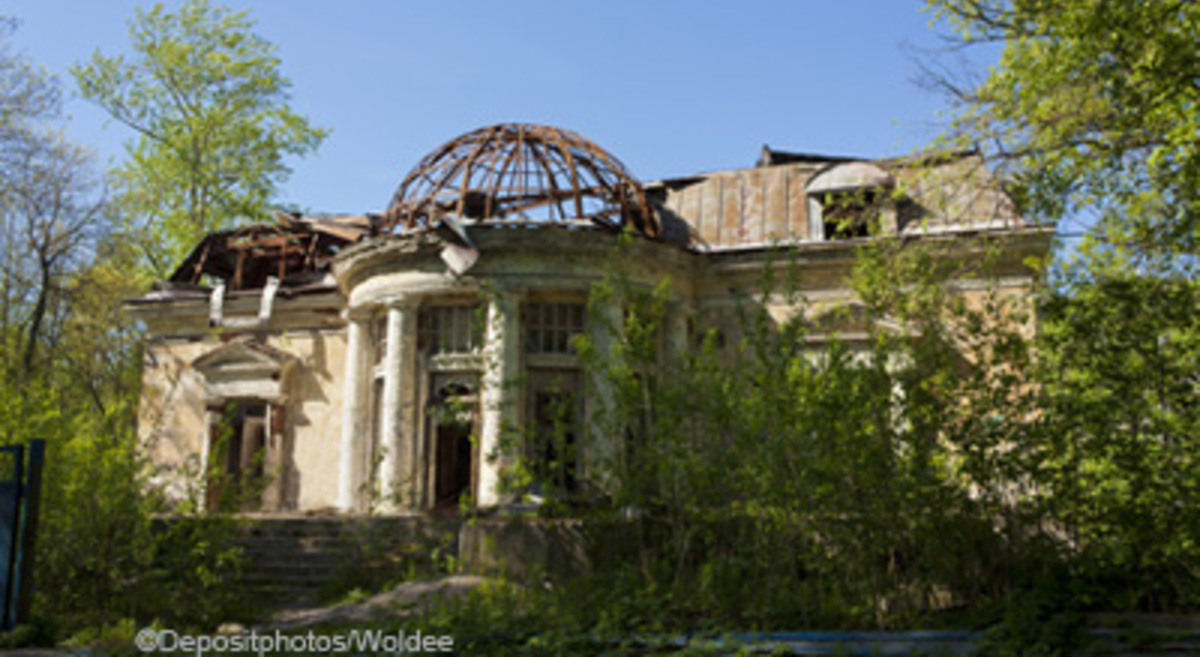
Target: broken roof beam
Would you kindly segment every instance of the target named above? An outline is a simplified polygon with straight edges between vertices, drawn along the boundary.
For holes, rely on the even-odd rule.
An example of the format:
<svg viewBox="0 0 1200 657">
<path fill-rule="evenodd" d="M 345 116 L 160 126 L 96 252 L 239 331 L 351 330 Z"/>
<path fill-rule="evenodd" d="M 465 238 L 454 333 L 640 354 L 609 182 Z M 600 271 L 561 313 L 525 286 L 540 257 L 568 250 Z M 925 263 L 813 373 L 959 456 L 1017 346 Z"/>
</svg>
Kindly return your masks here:
<svg viewBox="0 0 1200 657">
<path fill-rule="evenodd" d="M 208 235 L 169 279 L 176 283 L 198 284 L 205 274 L 226 281 L 229 289 L 236 290 L 262 286 L 265 276 L 277 274 L 281 280 L 289 273 L 316 273 L 327 267 L 339 248 L 357 241 L 369 230 L 370 220 L 365 217 L 349 217 L 334 219 L 296 217 L 280 213 L 275 224 L 257 224 Z"/>
</svg>

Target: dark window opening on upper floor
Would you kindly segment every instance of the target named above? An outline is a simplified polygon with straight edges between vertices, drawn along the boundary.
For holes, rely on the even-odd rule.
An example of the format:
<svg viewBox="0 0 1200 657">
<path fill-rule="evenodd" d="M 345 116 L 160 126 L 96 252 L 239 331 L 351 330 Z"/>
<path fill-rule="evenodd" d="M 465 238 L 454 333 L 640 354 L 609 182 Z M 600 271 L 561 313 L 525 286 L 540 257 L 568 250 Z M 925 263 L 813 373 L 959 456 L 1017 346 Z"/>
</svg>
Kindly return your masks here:
<svg viewBox="0 0 1200 657">
<path fill-rule="evenodd" d="M 877 229 L 883 195 L 879 190 L 868 189 L 855 189 L 843 191 L 821 193 L 818 198 L 821 206 L 825 240 L 838 240 L 868 237 Z"/>
<path fill-rule="evenodd" d="M 531 354 L 575 354 L 573 337 L 583 332 L 585 312 L 583 303 L 542 302 L 527 303 L 524 309 L 525 341 L 525 352 Z"/>
<path fill-rule="evenodd" d="M 471 354 L 476 352 L 481 345 L 484 325 L 477 303 L 470 305 L 454 305 L 426 307 L 422 309 L 419 316 L 418 339 L 418 348 L 433 355 L 454 354 Z"/>
</svg>

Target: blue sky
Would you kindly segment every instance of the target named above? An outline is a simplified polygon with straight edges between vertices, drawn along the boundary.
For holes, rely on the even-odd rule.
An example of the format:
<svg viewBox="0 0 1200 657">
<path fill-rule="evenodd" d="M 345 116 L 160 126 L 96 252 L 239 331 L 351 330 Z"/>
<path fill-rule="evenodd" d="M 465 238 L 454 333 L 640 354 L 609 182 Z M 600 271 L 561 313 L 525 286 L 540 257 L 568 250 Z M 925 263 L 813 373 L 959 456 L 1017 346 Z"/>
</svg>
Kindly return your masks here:
<svg viewBox="0 0 1200 657">
<path fill-rule="evenodd" d="M 293 81 L 293 107 L 334 132 L 315 156 L 290 161 L 294 173 L 278 199 L 317 211 L 381 211 L 404 175 L 422 155 L 458 134 L 493 123 L 519 121 L 558 125 L 578 131 L 617 155 L 642 181 L 752 165 L 764 143 L 784 150 L 877 157 L 907 153 L 937 134 L 943 100 L 913 85 L 916 69 L 904 49 L 939 47 L 945 26 L 933 28 L 920 0 L 589 2 L 514 1 L 466 2 L 228 0 L 221 4 L 251 11 L 260 34 L 278 46 L 284 73 Z M 140 3 L 131 1 L 0 0 L 0 12 L 23 22 L 13 38 L 16 49 L 60 76 L 70 94 L 75 87 L 66 70 L 98 49 L 110 55 L 126 48 L 127 22 Z M 120 158 L 131 133 L 76 97 L 68 102 L 68 132 L 108 161 Z"/>
</svg>

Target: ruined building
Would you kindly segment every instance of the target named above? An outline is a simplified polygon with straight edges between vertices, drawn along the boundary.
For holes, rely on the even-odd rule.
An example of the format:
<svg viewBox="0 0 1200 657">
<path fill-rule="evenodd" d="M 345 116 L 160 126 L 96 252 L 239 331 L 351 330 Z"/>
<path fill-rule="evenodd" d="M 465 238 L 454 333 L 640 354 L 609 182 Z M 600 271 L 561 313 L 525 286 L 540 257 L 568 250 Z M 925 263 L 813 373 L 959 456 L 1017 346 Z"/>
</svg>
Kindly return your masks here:
<svg viewBox="0 0 1200 657">
<path fill-rule="evenodd" d="M 455 507 L 464 499 L 483 507 L 500 504 L 498 462 L 490 458 L 506 425 L 538 426 L 553 405 L 566 406 L 579 423 L 585 422 L 597 399 L 573 350 L 571 336 L 594 330 L 585 309 L 593 284 L 605 277 L 620 232 L 636 236 L 620 258 L 624 276 L 649 287 L 669 279 L 672 295 L 663 337 L 666 349 L 691 349 L 702 330 L 731 326 L 735 289 L 754 290 L 769 259 L 783 252 L 800 264 L 804 296 L 816 306 L 850 300 L 845 278 L 873 220 L 887 233 L 945 241 L 990 234 L 1005 254 L 994 267 L 1001 285 L 1021 294 L 1031 279 L 1022 261 L 1048 250 L 1050 231 L 1024 224 L 978 157 L 963 152 L 873 162 L 764 149 L 756 166 L 641 184 L 613 155 L 571 131 L 536 125 L 506 123 L 462 135 L 429 154 L 404 178 L 389 205 L 376 215 L 313 217 L 282 215 L 275 221 L 206 236 L 170 279 L 128 306 L 148 328 L 139 432 L 149 454 L 182 496 L 190 470 L 225 473 L 224 484 L 201 480 L 213 505 L 221 487 L 263 472 L 269 483 L 250 505 L 263 511 L 364 510 L 375 501 L 396 513 Z M 588 477 L 587 449 L 567 476 Z M 610 305 L 598 312 L 620 319 L 621 309 Z M 964 295 L 982 285 L 960 280 Z M 768 307 L 770 313 L 787 315 L 788 307 Z"/>
</svg>

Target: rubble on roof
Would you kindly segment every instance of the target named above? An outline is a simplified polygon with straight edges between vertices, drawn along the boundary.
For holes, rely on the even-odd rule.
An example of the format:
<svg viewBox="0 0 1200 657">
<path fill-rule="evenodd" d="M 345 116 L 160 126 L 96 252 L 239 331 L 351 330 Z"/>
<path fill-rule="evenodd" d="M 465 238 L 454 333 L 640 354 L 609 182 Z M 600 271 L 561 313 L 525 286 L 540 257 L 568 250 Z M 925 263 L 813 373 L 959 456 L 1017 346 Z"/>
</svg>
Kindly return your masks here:
<svg viewBox="0 0 1200 657">
<path fill-rule="evenodd" d="M 368 216 L 334 216 L 310 217 L 277 212 L 277 222 L 256 224 L 211 234 L 204 238 L 168 280 L 174 286 L 201 286 L 206 276 L 222 282 L 227 290 L 234 291 L 264 288 L 271 277 L 277 278 L 286 286 L 295 287 L 321 281 L 328 272 L 331 261 L 340 250 L 358 241 L 369 232 L 372 219 Z"/>
</svg>

